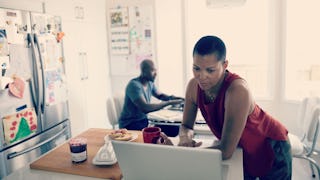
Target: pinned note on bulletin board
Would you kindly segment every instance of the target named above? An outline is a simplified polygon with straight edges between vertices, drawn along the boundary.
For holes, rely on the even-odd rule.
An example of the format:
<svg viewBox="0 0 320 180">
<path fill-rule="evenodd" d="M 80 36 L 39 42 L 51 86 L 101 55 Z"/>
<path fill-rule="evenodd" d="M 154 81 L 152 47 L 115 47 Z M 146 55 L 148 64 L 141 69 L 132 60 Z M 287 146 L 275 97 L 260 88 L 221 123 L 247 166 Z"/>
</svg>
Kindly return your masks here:
<svg viewBox="0 0 320 180">
<path fill-rule="evenodd" d="M 156 62 L 155 55 L 155 48 L 154 17 L 153 7 L 151 4 L 135 5 L 119 5 L 119 4 L 111 7 L 108 12 L 108 29 L 110 70 L 112 76 L 134 76 L 139 74 L 140 72 L 139 66 L 142 60 L 146 59 L 150 59 Z"/>
</svg>

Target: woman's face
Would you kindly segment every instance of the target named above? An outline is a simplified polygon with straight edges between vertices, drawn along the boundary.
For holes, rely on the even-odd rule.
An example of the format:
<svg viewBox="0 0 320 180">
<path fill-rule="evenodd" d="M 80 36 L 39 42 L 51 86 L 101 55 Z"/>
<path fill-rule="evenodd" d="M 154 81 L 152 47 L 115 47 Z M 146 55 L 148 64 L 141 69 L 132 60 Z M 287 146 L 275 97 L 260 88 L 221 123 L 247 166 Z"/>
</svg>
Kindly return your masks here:
<svg viewBox="0 0 320 180">
<path fill-rule="evenodd" d="M 222 81 L 224 77 L 224 73 L 226 68 L 227 68 L 227 61 L 218 61 L 215 54 L 212 54 L 203 56 L 195 54 L 193 58 L 193 71 L 194 77 L 197 81 L 201 89 L 205 91 L 209 90 L 214 87 Z"/>
</svg>

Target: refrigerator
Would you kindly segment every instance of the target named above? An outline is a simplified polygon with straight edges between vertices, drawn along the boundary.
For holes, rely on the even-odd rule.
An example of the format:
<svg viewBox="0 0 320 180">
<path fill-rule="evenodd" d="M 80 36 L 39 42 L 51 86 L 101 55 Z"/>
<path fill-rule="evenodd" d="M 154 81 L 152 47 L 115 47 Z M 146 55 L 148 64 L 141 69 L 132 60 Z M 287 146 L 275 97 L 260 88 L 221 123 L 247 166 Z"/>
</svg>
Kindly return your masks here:
<svg viewBox="0 0 320 180">
<path fill-rule="evenodd" d="M 51 15 L 34 12 L 2 8 L 0 6 L 0 66 L 1 70 L 0 75 L 0 179 L 5 176 L 22 167 L 27 165 L 48 151 L 68 140 L 71 136 L 67 94 L 68 90 L 65 74 L 65 60 L 63 54 L 63 40 L 64 34 L 61 28 L 61 18 Z"/>
</svg>

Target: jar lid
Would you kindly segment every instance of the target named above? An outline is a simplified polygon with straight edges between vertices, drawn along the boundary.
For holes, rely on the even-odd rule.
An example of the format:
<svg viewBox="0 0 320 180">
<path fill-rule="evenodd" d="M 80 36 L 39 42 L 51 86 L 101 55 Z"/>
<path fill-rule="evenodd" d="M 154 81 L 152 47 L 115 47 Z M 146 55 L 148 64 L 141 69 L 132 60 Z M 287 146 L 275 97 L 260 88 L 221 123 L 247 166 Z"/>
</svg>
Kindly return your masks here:
<svg viewBox="0 0 320 180">
<path fill-rule="evenodd" d="M 87 139 L 82 137 L 78 137 L 76 138 L 72 138 L 69 142 L 69 143 L 71 146 L 75 146 L 86 145 L 87 143 Z"/>
</svg>

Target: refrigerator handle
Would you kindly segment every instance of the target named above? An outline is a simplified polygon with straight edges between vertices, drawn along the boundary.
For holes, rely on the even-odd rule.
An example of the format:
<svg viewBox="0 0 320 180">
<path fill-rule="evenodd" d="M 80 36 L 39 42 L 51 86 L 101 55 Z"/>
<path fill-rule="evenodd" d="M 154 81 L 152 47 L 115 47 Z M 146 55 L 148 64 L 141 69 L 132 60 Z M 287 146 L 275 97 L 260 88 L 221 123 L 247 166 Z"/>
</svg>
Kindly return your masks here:
<svg viewBox="0 0 320 180">
<path fill-rule="evenodd" d="M 32 35 L 33 34 L 28 33 L 28 39 L 30 39 L 31 48 L 32 52 L 32 58 L 33 60 L 32 65 L 34 70 L 33 73 L 32 90 L 33 88 L 32 95 L 34 97 L 35 107 L 36 112 L 39 117 L 40 117 L 40 97 L 39 80 L 39 71 L 37 63 L 37 59 L 36 52 L 35 48 L 34 39 Z"/>
<path fill-rule="evenodd" d="M 36 98 L 35 93 L 35 89 L 34 85 L 35 87 L 34 83 L 32 79 L 30 79 L 29 82 L 29 86 L 31 93 L 32 103 L 34 107 L 37 107 Z"/>
<path fill-rule="evenodd" d="M 46 140 L 34 146 L 23 150 L 18 152 L 13 152 L 7 155 L 7 159 L 12 159 L 16 157 L 29 152 L 51 141 L 59 136 L 65 132 L 68 128 L 67 126 L 63 126 L 65 127 L 58 133 Z"/>
<path fill-rule="evenodd" d="M 41 91 L 42 89 L 42 100 L 39 104 L 41 108 L 41 112 L 44 113 L 45 105 L 46 94 L 45 81 L 44 69 L 42 56 L 41 55 L 40 47 L 37 34 L 34 34 L 34 38 L 35 44 L 37 48 L 39 58 L 40 62 L 41 76 L 42 81 L 40 81 L 42 86 Z"/>
</svg>

